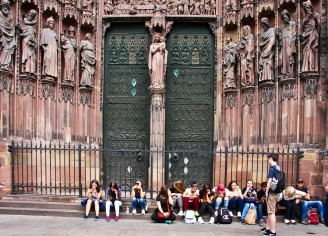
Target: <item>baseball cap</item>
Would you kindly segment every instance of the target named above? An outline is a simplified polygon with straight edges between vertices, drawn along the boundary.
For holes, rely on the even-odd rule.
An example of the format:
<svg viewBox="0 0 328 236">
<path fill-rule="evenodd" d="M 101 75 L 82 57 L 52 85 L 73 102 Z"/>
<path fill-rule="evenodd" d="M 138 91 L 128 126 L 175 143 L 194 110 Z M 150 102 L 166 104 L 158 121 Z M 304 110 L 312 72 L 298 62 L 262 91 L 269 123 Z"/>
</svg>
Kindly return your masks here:
<svg viewBox="0 0 328 236">
<path fill-rule="evenodd" d="M 219 184 L 217 190 L 218 193 L 223 194 L 225 193 L 225 188 L 224 184 Z"/>
<path fill-rule="evenodd" d="M 304 180 L 301 178 L 300 177 L 297 181 L 297 183 L 304 183 Z"/>
</svg>

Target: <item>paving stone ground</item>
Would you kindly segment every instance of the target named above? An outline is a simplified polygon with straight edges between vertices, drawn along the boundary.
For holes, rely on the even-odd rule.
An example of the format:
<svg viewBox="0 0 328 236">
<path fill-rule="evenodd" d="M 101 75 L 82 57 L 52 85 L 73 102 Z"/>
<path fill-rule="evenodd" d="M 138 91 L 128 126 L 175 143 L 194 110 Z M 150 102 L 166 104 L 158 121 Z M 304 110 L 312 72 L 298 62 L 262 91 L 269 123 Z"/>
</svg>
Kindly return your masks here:
<svg viewBox="0 0 328 236">
<path fill-rule="evenodd" d="M 121 220 L 117 222 L 113 220 L 106 222 L 104 218 L 97 222 L 92 218 L 85 222 L 82 218 L 54 217 L 43 216 L 13 215 L 0 215 L 0 236 L 15 235 L 31 235 L 35 236 L 44 235 L 77 235 L 82 236 L 86 235 L 91 236 L 98 236 L 102 235 L 113 236 L 120 236 L 124 235 L 135 236 L 201 236 L 223 235 L 245 236 L 262 235 L 258 225 L 244 225 L 234 222 L 229 225 L 211 225 L 207 223 L 203 224 L 185 224 L 180 220 L 174 222 L 170 225 L 156 223 L 152 222 L 149 214 L 149 220 Z M 305 235 L 317 235 L 328 236 L 328 228 L 322 224 L 316 225 L 304 225 L 300 224 L 294 225 L 286 225 L 282 223 L 277 223 L 277 235 L 281 236 L 284 235 L 298 236 Z"/>
</svg>

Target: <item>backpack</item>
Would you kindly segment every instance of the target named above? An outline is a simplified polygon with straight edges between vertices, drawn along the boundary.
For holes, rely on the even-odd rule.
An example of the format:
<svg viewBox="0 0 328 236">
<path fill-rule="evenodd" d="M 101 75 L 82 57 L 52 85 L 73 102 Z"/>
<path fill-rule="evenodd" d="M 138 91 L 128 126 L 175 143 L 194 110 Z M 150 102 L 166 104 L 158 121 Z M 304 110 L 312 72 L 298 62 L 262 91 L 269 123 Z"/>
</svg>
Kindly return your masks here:
<svg viewBox="0 0 328 236">
<path fill-rule="evenodd" d="M 308 214 L 309 224 L 319 224 L 318 216 L 317 211 L 316 209 L 310 208 L 307 213 Z"/>
<path fill-rule="evenodd" d="M 283 171 L 279 170 L 277 170 L 276 166 L 272 166 L 274 167 L 269 167 L 274 169 L 274 175 L 272 179 L 271 185 L 270 186 L 270 190 L 275 193 L 281 193 L 285 188 L 285 175 Z"/>
<path fill-rule="evenodd" d="M 219 209 L 217 218 L 216 219 L 214 223 L 225 224 L 230 224 L 232 223 L 232 219 L 229 213 L 229 210 L 226 208 L 223 207 Z"/>
<path fill-rule="evenodd" d="M 185 215 L 184 222 L 184 223 L 189 224 L 195 224 L 196 222 L 196 218 L 194 210 L 187 210 Z"/>
</svg>

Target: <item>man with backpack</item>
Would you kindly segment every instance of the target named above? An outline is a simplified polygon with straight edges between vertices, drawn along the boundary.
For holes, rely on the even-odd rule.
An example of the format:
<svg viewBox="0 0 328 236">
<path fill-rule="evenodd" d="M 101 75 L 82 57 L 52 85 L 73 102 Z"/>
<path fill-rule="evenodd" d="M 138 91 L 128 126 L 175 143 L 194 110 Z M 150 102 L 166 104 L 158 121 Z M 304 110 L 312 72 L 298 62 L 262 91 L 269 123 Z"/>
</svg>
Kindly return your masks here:
<svg viewBox="0 0 328 236">
<path fill-rule="evenodd" d="M 308 209 L 311 208 L 317 208 L 318 213 L 319 217 L 319 221 L 323 224 L 324 224 L 324 210 L 323 205 L 321 201 L 310 201 L 310 193 L 308 189 L 304 187 L 304 181 L 301 177 L 297 180 L 297 184 L 296 189 L 300 191 L 304 192 L 307 194 L 303 197 L 298 195 L 295 197 L 298 198 L 296 203 L 299 203 L 297 202 L 301 201 L 302 209 L 302 224 L 307 225 L 308 225 L 309 222 L 307 218 L 308 218 Z M 315 224 L 317 223 L 313 223 L 311 224 Z"/>
<path fill-rule="evenodd" d="M 274 153 L 272 153 L 268 155 L 268 161 L 270 166 L 269 171 L 266 191 L 267 205 L 268 221 L 265 227 L 261 229 L 262 235 L 275 236 L 276 234 L 276 218 L 275 213 L 277 201 L 279 197 L 280 193 L 284 188 L 285 183 L 284 174 L 281 170 L 281 169 L 277 164 L 278 159 L 278 155 Z M 281 189 L 282 185 L 284 187 Z"/>
</svg>

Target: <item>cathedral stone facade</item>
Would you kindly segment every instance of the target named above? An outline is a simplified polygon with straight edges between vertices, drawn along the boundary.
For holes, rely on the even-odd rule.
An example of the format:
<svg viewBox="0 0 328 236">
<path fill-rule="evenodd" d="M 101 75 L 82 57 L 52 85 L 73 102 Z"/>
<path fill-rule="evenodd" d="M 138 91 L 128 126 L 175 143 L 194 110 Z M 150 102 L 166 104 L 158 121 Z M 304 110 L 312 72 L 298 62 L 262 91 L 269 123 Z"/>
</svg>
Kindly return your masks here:
<svg viewBox="0 0 328 236">
<path fill-rule="evenodd" d="M 6 148 L 11 140 L 45 143 L 54 142 L 71 142 L 90 143 L 100 147 L 118 149 L 138 145 L 144 150 L 194 149 L 201 150 L 214 150 L 226 146 L 232 148 L 265 146 L 270 147 L 297 147 L 314 150 L 317 160 L 321 159 L 320 151 L 328 148 L 327 123 L 328 30 L 327 19 L 328 4 L 326 0 L 260 0 L 98 0 L 1 0 L 0 11 L 0 134 L 2 182 L 10 182 L 10 158 Z M 320 177 L 319 185 L 328 179 L 321 175 L 328 170 L 318 171 Z"/>
</svg>

